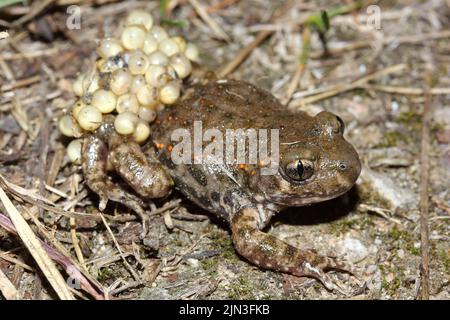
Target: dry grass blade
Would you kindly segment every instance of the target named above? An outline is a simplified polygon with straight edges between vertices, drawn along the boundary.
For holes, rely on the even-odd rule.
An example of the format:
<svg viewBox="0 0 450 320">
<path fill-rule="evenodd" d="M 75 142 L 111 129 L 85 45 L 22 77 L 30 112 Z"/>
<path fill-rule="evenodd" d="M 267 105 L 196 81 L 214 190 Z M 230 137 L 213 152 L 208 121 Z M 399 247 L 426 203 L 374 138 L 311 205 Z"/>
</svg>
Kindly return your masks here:
<svg viewBox="0 0 450 320">
<path fill-rule="evenodd" d="M 40 13 L 55 0 L 43 0 L 45 1 L 37 2 L 37 1 L 33 3 L 34 5 L 29 12 L 29 13 L 23 16 L 15 21 L 11 24 L 11 27 L 16 27 L 21 25 L 24 23 L 29 21 L 35 17 Z"/>
<path fill-rule="evenodd" d="M 388 93 L 407 95 L 424 95 L 426 91 L 420 88 L 401 87 L 395 86 L 372 85 L 371 86 L 367 86 L 367 88 Z M 434 95 L 445 95 L 450 94 L 450 88 L 432 88 L 429 90 L 429 94 Z"/>
<path fill-rule="evenodd" d="M 53 288 L 59 297 L 64 300 L 73 300 L 74 298 L 68 288 L 64 279 L 46 252 L 41 245 L 38 239 L 28 224 L 12 203 L 2 188 L 0 186 L 0 198 L 10 218 L 17 230 L 19 236 L 31 254 Z"/>
<path fill-rule="evenodd" d="M 78 267 L 73 261 L 70 256 L 63 247 L 56 242 L 52 244 L 57 246 L 58 251 L 48 244 L 39 239 L 41 244 L 44 249 L 52 259 L 64 268 L 68 275 L 72 277 L 75 281 L 79 281 L 81 287 L 92 295 L 96 299 L 101 300 L 105 298 L 104 290 L 100 284 L 87 273 Z M 0 213 L 0 226 L 9 232 L 17 235 L 18 233 L 12 222 L 5 216 Z M 41 231 L 49 239 L 48 233 L 41 227 Z M 2 258 L 6 259 L 3 255 Z M 11 259 L 7 260 L 11 262 Z"/>
<path fill-rule="evenodd" d="M 126 257 L 123 252 L 112 231 L 109 225 L 103 215 L 103 214 L 100 213 L 101 218 L 103 223 L 111 237 L 125 265 L 135 280 L 139 282 L 142 282 L 139 277 L 139 276 L 136 272 L 131 266 L 126 259 Z"/>
<path fill-rule="evenodd" d="M 292 100 L 288 107 L 294 108 L 303 106 L 309 104 L 331 97 L 354 89 L 363 87 L 370 81 L 382 76 L 403 71 L 407 68 L 407 64 L 396 64 L 398 65 L 391 66 L 367 75 L 348 84 L 340 84 L 331 87 L 327 90 L 316 95 L 311 96 L 306 98 Z"/>
<path fill-rule="evenodd" d="M 30 190 L 25 189 L 9 182 L 0 174 L 0 186 L 7 190 L 11 193 L 25 201 L 36 206 L 49 211 L 60 214 L 67 217 L 82 217 L 89 218 L 95 220 L 100 220 L 100 217 L 97 215 L 91 214 L 72 211 L 67 211 L 57 208 L 53 202 L 42 196 Z"/>
<path fill-rule="evenodd" d="M 248 57 L 251 52 L 272 34 L 275 30 L 264 30 L 259 32 L 255 40 L 241 50 L 232 61 L 228 62 L 226 66 L 217 71 L 218 76 L 222 78 L 230 74 Z M 288 10 L 292 5 L 292 1 L 287 1 L 280 9 L 274 12 L 271 19 L 273 21 L 275 21 L 283 16 Z"/>
<path fill-rule="evenodd" d="M 194 8 L 198 14 L 208 25 L 213 31 L 214 33 L 218 38 L 229 42 L 230 40 L 229 36 L 225 33 L 216 21 L 210 17 L 207 11 L 202 4 L 201 4 L 196 0 L 189 0 L 190 3 Z"/>
<path fill-rule="evenodd" d="M 2 293 L 6 300 L 17 300 L 21 297 L 19 293 L 15 287 L 2 271 L 0 268 L 0 292 Z"/>
</svg>

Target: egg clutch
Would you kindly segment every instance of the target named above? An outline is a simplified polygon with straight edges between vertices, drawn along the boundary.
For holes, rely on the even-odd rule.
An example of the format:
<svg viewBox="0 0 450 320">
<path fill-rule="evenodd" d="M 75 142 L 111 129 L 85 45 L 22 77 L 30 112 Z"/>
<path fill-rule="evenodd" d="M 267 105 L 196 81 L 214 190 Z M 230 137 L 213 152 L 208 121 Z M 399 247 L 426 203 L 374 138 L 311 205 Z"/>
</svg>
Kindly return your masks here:
<svg viewBox="0 0 450 320">
<path fill-rule="evenodd" d="M 99 58 L 89 71 L 78 76 L 73 85 L 73 91 L 80 98 L 63 117 L 59 119 L 58 127 L 64 136 L 79 138 L 85 133 L 94 131 L 101 126 L 106 115 L 114 115 L 114 128 L 119 134 L 131 137 L 135 142 L 144 143 L 150 136 L 150 123 L 156 118 L 156 112 L 162 110 L 165 106 L 174 104 L 179 98 L 181 94 L 182 82 L 192 71 L 191 61 L 198 61 L 199 53 L 197 47 L 179 36 L 171 37 L 163 27 L 154 24 L 152 16 L 147 12 L 135 10 L 129 13 L 125 21 L 125 26 L 122 31 L 119 38 L 108 37 L 100 40 L 96 50 Z M 68 146 L 67 151 L 70 161 L 80 164 L 82 139 L 73 139 Z"/>
</svg>

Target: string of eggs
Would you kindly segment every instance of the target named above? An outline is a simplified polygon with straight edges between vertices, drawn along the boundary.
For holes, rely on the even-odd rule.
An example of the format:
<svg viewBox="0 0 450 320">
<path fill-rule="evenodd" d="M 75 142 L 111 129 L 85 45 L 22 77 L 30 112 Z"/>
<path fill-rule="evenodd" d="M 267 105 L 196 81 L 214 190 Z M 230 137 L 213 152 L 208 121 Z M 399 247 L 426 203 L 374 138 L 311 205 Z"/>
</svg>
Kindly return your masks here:
<svg viewBox="0 0 450 320">
<path fill-rule="evenodd" d="M 171 37 L 163 27 L 154 24 L 153 17 L 147 12 L 135 10 L 130 12 L 125 21 L 125 27 L 121 34 L 120 39 L 111 37 L 105 38 L 100 41 L 96 50 L 99 58 L 92 70 L 84 74 L 79 75 L 73 84 L 73 91 L 80 98 L 72 107 L 70 111 L 59 119 L 58 126 L 62 134 L 69 137 L 81 138 L 85 132 L 93 132 L 102 124 L 104 116 L 108 114 L 114 114 L 114 127 L 118 134 L 132 137 L 137 143 L 144 143 L 150 136 L 150 123 L 154 121 L 157 112 L 163 109 L 165 105 L 172 105 L 179 99 L 181 92 L 182 80 L 188 76 L 192 70 L 191 61 L 198 61 L 199 53 L 197 47 L 179 36 Z M 82 139 L 73 139 L 67 147 L 67 153 L 70 161 L 80 164 L 82 143 Z"/>
</svg>

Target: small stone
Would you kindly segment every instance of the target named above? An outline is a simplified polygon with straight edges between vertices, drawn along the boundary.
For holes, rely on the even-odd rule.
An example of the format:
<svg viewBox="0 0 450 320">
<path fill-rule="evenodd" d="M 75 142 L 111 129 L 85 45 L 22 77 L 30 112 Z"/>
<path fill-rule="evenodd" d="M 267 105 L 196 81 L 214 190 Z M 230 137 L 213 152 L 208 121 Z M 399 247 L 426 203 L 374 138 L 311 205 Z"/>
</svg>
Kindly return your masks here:
<svg viewBox="0 0 450 320">
<path fill-rule="evenodd" d="M 374 274 L 378 269 L 379 268 L 375 265 L 369 265 L 367 268 L 365 273 L 369 275 Z"/>
<path fill-rule="evenodd" d="M 397 251 L 397 256 L 401 259 L 403 259 L 405 257 L 405 253 L 403 249 L 401 249 Z"/>
<path fill-rule="evenodd" d="M 390 283 L 394 280 L 395 276 L 394 273 L 390 273 L 386 275 L 385 280 L 389 283 Z"/>
<path fill-rule="evenodd" d="M 368 250 L 366 246 L 362 242 L 357 239 L 346 237 L 345 239 L 338 242 L 337 247 L 338 254 L 345 256 L 349 261 L 355 263 L 361 261 L 366 258 L 368 254 Z"/>
<path fill-rule="evenodd" d="M 196 268 L 198 268 L 199 264 L 199 260 L 194 258 L 188 258 L 187 261 L 190 266 Z"/>
</svg>

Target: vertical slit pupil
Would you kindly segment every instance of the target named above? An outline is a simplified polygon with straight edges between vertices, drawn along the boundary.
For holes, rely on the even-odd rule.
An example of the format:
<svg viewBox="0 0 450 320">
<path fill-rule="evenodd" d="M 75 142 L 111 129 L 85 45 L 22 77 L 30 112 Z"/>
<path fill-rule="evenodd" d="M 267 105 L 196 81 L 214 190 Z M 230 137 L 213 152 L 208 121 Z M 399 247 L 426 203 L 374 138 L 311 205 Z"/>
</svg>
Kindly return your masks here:
<svg viewBox="0 0 450 320">
<path fill-rule="evenodd" d="M 303 176 L 304 171 L 304 167 L 302 161 L 299 160 L 297 163 L 297 172 L 300 178 Z"/>
</svg>

